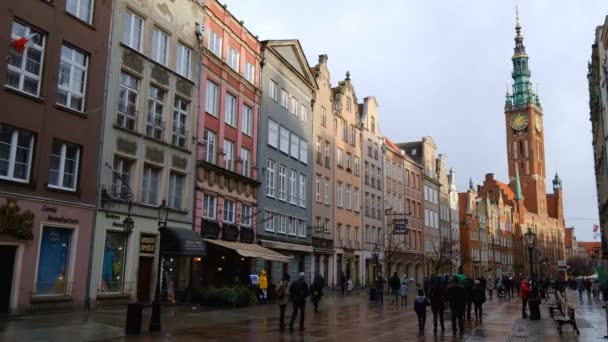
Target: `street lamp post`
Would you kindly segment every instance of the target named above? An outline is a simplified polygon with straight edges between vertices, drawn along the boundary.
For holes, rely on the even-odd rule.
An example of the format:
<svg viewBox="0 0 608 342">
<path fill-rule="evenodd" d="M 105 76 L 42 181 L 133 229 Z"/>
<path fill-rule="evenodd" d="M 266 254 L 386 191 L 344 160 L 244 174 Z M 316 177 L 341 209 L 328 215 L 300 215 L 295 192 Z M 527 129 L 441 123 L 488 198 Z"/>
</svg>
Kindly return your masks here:
<svg viewBox="0 0 608 342">
<path fill-rule="evenodd" d="M 530 226 L 528 226 L 528 230 L 524 235 L 525 241 L 528 247 L 529 255 L 530 277 L 532 280 L 533 276 L 533 250 L 535 245 L 536 239 L 536 235 L 537 234 L 532 231 Z"/>
<path fill-rule="evenodd" d="M 162 331 L 161 318 L 161 287 L 162 277 L 161 273 L 162 265 L 162 255 L 160 247 L 162 244 L 162 236 L 167 224 L 167 221 L 169 210 L 164 199 L 158 209 L 158 220 L 159 242 L 159 257 L 157 271 L 157 276 L 154 300 L 152 306 L 152 312 L 149 327 L 149 332 L 158 332 Z"/>
</svg>

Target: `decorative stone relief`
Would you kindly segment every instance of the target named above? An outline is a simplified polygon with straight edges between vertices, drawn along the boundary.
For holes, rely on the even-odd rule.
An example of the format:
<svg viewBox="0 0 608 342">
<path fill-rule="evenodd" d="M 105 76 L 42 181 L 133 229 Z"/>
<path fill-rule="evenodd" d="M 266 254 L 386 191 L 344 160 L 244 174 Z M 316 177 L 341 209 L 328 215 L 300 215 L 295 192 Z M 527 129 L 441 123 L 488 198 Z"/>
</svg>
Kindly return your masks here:
<svg viewBox="0 0 608 342">
<path fill-rule="evenodd" d="M 142 58 L 135 53 L 127 49 L 123 49 L 123 64 L 128 67 L 136 71 L 141 74 L 142 72 L 143 74 L 144 66 L 144 62 Z"/>
<path fill-rule="evenodd" d="M 180 79 L 179 78 L 176 82 L 176 91 L 180 93 L 187 96 L 187 97 L 191 97 L 192 91 L 192 84 L 184 80 Z"/>
<path fill-rule="evenodd" d="M 135 155 L 137 151 L 137 143 L 135 142 L 129 141 L 121 137 L 118 137 L 116 142 L 117 150 L 126 153 L 130 154 Z"/>
<path fill-rule="evenodd" d="M 176 168 L 178 168 L 184 170 L 187 168 L 187 160 L 188 159 L 179 157 L 180 156 L 173 155 L 172 158 L 172 166 Z"/>
<path fill-rule="evenodd" d="M 164 85 L 169 85 L 169 75 L 168 71 L 160 67 L 155 65 L 152 69 L 151 76 L 151 78 Z"/>
<path fill-rule="evenodd" d="M 148 160 L 158 163 L 164 163 L 164 151 L 152 148 L 153 147 L 147 146 L 146 149 L 145 158 Z"/>
</svg>

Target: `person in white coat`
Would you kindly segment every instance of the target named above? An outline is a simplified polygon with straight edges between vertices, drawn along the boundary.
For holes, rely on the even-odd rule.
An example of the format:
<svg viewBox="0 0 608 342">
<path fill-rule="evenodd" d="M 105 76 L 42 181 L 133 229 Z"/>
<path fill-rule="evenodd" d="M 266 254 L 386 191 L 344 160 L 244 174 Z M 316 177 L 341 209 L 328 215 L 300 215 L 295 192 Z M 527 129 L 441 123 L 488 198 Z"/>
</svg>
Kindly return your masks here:
<svg viewBox="0 0 608 342">
<path fill-rule="evenodd" d="M 401 298 L 401 306 L 407 306 L 407 297 L 409 289 L 409 282 L 410 280 L 407 275 L 403 275 L 401 282 L 400 294 Z"/>
</svg>

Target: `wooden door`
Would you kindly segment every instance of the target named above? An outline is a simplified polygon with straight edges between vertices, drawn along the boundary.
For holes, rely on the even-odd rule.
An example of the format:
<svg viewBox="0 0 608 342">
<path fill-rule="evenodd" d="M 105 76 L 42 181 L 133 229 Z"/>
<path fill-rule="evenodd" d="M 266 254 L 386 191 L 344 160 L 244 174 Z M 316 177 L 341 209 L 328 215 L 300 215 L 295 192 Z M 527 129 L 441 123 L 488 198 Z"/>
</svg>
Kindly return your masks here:
<svg viewBox="0 0 608 342">
<path fill-rule="evenodd" d="M 16 247 L 12 246 L 0 246 L 0 274 L 3 276 L 0 276 L 0 313 L 9 313 L 10 307 L 10 302 L 12 290 L 13 274 Z"/>
<path fill-rule="evenodd" d="M 150 298 L 152 279 L 153 268 L 153 264 L 154 258 L 150 257 L 146 257 L 140 256 L 139 259 L 138 275 L 137 282 L 137 298 L 138 302 L 146 303 L 150 302 Z"/>
</svg>

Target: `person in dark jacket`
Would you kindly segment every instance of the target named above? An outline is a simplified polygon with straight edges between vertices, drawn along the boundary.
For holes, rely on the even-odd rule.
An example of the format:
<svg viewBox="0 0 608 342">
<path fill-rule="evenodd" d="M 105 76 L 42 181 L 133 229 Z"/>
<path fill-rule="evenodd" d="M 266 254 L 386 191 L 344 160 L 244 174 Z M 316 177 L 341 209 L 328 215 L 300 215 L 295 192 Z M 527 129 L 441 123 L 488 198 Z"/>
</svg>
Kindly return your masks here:
<svg viewBox="0 0 608 342">
<path fill-rule="evenodd" d="M 438 317 L 440 322 L 442 331 L 446 330 L 445 329 L 444 322 L 444 314 L 446 298 L 446 290 L 442 282 L 438 277 L 432 282 L 429 294 L 429 298 L 431 302 L 431 308 L 433 315 L 433 321 L 434 333 L 438 332 L 437 331 L 437 325 Z"/>
<path fill-rule="evenodd" d="M 426 319 L 426 312 L 427 308 L 430 304 L 429 300 L 424 294 L 423 289 L 417 289 L 417 296 L 414 302 L 414 309 L 418 319 L 419 333 L 423 333 L 425 325 Z"/>
<path fill-rule="evenodd" d="M 468 320 L 471 320 L 471 311 L 473 304 L 472 292 L 473 286 L 473 281 L 471 278 L 467 278 L 464 285 L 465 292 L 466 306 L 466 316 Z"/>
<path fill-rule="evenodd" d="M 346 285 L 346 281 L 347 281 L 345 273 L 341 269 L 340 274 L 340 279 L 341 293 L 343 297 L 345 295 Z"/>
<path fill-rule="evenodd" d="M 389 285 L 391 292 L 391 305 L 394 301 L 395 306 L 399 304 L 399 292 L 401 285 L 400 279 L 399 278 L 396 271 L 393 275 L 389 280 Z"/>
<path fill-rule="evenodd" d="M 295 321 L 297 317 L 298 311 L 300 311 L 300 331 L 304 330 L 305 311 L 305 307 L 306 299 L 309 295 L 309 287 L 305 280 L 305 275 L 302 271 L 298 276 L 298 279 L 293 282 L 290 287 L 289 292 L 291 301 L 293 305 L 293 312 L 292 317 L 290 323 L 290 330 L 293 331 L 293 326 Z"/>
<path fill-rule="evenodd" d="M 482 307 L 484 302 L 486 301 L 485 290 L 484 290 L 480 280 L 475 280 L 474 285 L 472 289 L 472 298 L 474 305 L 475 319 L 481 322 L 482 320 L 482 314 L 483 310 Z"/>
<path fill-rule="evenodd" d="M 378 300 L 380 304 L 383 304 L 383 299 L 385 282 L 386 282 L 381 273 L 379 273 L 376 279 L 375 284 L 376 292 L 378 296 Z"/>
<path fill-rule="evenodd" d="M 459 282 L 457 277 L 454 277 L 451 282 L 447 289 L 447 298 L 448 302 L 449 302 L 452 320 L 452 330 L 455 332 L 460 328 L 462 334 L 464 327 L 464 315 L 466 303 L 466 292 L 463 286 Z"/>
<path fill-rule="evenodd" d="M 310 288 L 311 292 L 311 301 L 313 304 L 314 308 L 314 312 L 318 312 L 318 306 L 323 294 L 324 278 L 318 273 L 317 273 Z"/>
</svg>

